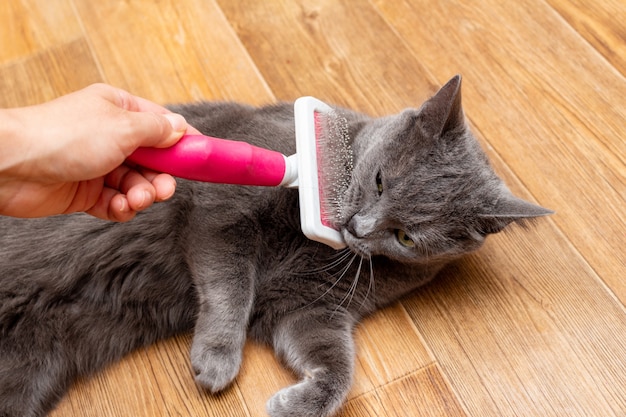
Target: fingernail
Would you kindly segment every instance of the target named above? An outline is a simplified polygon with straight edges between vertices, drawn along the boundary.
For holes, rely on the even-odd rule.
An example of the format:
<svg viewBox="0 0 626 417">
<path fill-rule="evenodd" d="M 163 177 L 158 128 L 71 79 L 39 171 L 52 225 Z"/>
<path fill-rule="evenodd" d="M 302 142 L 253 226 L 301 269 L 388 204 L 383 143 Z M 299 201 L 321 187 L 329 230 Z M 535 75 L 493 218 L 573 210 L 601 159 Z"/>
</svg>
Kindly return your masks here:
<svg viewBox="0 0 626 417">
<path fill-rule="evenodd" d="M 173 196 L 176 190 L 176 182 L 174 178 L 173 177 L 170 186 L 169 190 L 168 188 L 164 196 L 162 196 L 162 201 L 167 200 Z"/>
<path fill-rule="evenodd" d="M 182 115 L 174 113 L 168 113 L 163 115 L 167 118 L 171 125 L 174 131 L 178 133 L 184 132 L 187 128 L 187 123 L 185 119 Z"/>
<path fill-rule="evenodd" d="M 152 200 L 152 196 L 150 192 L 146 190 L 143 193 L 143 197 L 139 207 L 141 209 L 145 208 L 151 204 Z"/>
<path fill-rule="evenodd" d="M 130 211 L 130 208 L 126 199 L 127 198 L 122 198 L 118 200 L 120 200 L 119 207 L 119 211 L 123 213 Z"/>
</svg>

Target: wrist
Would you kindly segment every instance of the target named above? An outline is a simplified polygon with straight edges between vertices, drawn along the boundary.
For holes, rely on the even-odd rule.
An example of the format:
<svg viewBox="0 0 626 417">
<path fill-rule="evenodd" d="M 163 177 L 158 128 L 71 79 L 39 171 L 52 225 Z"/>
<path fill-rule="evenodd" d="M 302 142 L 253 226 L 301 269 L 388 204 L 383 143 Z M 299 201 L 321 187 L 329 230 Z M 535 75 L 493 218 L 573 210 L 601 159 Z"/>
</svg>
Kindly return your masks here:
<svg viewBox="0 0 626 417">
<path fill-rule="evenodd" d="M 22 146 L 22 139 L 18 136 L 22 125 L 18 116 L 20 110 L 14 109 L 0 109 L 0 147 L 2 151 L 0 154 L 0 181 L 3 182 L 16 176 L 21 162 L 19 156 L 23 153 Z"/>
<path fill-rule="evenodd" d="M 36 149 L 28 127 L 34 125 L 29 120 L 28 114 L 30 107 L 22 107 L 18 108 L 0 109 L 0 149 L 3 149 L 0 153 L 0 182 L 4 182 L 32 177 L 32 168 L 37 165 L 33 160 L 37 155 L 32 152 Z"/>
</svg>

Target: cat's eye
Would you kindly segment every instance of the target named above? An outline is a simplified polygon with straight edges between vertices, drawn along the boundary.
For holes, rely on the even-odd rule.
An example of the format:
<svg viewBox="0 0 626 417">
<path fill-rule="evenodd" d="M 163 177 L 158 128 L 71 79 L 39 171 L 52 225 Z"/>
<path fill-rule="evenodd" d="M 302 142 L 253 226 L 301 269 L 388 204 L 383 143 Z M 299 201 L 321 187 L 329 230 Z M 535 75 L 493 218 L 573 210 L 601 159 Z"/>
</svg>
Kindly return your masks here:
<svg viewBox="0 0 626 417">
<path fill-rule="evenodd" d="M 415 243 L 406 233 L 406 232 L 400 229 L 395 229 L 395 234 L 397 239 L 400 244 L 406 247 L 411 248 L 415 247 Z"/>
<path fill-rule="evenodd" d="M 376 175 L 376 179 L 377 191 L 379 196 L 382 195 L 383 191 L 382 177 L 380 171 L 378 171 Z"/>
</svg>

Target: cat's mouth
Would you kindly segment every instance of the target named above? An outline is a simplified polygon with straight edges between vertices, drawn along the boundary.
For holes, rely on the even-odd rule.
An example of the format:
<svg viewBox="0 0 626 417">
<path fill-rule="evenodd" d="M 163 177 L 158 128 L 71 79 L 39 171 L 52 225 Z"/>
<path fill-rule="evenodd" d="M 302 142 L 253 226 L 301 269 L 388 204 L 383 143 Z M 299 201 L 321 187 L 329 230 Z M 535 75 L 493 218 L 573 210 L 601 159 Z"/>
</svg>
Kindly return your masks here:
<svg viewBox="0 0 626 417">
<path fill-rule="evenodd" d="M 355 253 L 363 257 L 369 257 L 373 255 L 371 249 L 363 238 L 360 238 L 354 235 L 344 228 L 342 228 L 341 231 L 344 240 L 349 248 Z"/>
</svg>

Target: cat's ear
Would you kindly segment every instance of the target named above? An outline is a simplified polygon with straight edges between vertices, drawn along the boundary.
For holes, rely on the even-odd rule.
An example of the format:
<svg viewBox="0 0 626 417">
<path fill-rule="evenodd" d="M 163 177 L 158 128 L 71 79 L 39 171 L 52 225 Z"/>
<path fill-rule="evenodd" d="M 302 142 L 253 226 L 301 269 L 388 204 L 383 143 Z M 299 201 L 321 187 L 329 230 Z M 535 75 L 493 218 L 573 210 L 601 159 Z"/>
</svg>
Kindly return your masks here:
<svg viewBox="0 0 626 417">
<path fill-rule="evenodd" d="M 418 120 L 419 119 L 422 127 L 431 137 L 440 137 L 447 131 L 463 127 L 465 123 L 461 99 L 461 75 L 456 75 L 443 86 L 435 95 L 425 102 L 419 110 Z"/>
<path fill-rule="evenodd" d="M 516 221 L 522 221 L 554 214 L 553 211 L 534 204 L 514 196 L 508 191 L 504 191 L 493 207 L 486 213 L 482 213 L 478 216 L 481 221 L 483 229 L 486 233 L 496 233 L 500 231 L 509 224 Z"/>
</svg>

